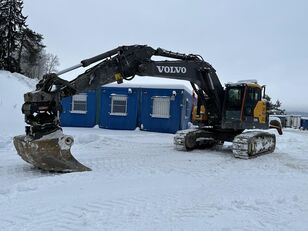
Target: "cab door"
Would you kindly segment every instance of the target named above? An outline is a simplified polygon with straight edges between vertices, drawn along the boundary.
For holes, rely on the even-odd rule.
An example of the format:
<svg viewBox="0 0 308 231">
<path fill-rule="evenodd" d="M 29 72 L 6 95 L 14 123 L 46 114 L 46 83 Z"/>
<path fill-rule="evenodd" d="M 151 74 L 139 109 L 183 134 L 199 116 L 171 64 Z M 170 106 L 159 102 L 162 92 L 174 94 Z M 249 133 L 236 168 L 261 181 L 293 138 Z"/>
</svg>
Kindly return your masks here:
<svg viewBox="0 0 308 231">
<path fill-rule="evenodd" d="M 254 127 L 259 128 L 263 127 L 266 123 L 267 121 L 266 104 L 266 100 L 262 99 L 262 88 L 260 87 L 255 87 L 247 85 L 245 91 L 246 91 L 245 98 L 245 102 L 243 106 L 242 115 L 242 121 L 248 122 L 249 124 L 253 124 Z"/>
<path fill-rule="evenodd" d="M 243 106 L 242 116 L 242 120 L 244 121 L 251 122 L 257 122 L 255 119 L 254 110 L 258 102 L 261 101 L 261 89 L 257 87 L 254 87 L 246 86 L 245 92 L 246 90 L 245 102 Z"/>
<path fill-rule="evenodd" d="M 227 84 L 225 95 L 223 110 L 222 127 L 224 129 L 242 129 L 241 116 L 242 107 L 245 89 L 242 85 L 228 86 Z"/>
</svg>

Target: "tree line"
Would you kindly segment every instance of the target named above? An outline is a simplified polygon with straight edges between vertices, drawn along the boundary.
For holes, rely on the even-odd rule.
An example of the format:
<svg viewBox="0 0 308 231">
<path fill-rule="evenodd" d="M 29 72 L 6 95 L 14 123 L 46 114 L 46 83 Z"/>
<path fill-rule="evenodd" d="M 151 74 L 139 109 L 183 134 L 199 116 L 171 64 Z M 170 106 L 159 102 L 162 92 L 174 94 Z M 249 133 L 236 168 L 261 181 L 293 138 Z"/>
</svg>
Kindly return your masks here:
<svg viewBox="0 0 308 231">
<path fill-rule="evenodd" d="M 34 31 L 26 24 L 27 16 L 24 16 L 22 12 L 23 8 L 23 0 L 0 0 L 0 70 L 4 70 L 21 73 L 31 78 L 41 78 L 45 73 L 56 72 L 57 65 L 59 67 L 59 60 L 56 55 L 46 52 L 46 47 L 43 42 L 43 35 Z"/>
</svg>

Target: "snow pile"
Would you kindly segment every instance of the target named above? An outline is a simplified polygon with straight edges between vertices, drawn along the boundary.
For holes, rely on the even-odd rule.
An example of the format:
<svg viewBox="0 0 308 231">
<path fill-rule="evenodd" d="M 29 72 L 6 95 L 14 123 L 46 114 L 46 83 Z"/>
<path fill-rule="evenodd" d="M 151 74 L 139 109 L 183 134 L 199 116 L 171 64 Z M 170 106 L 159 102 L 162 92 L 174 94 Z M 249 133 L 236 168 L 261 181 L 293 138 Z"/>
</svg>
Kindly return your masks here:
<svg viewBox="0 0 308 231">
<path fill-rule="evenodd" d="M 8 140 L 4 140 L 5 137 L 11 137 L 20 134 L 24 133 L 24 125 L 25 127 L 24 118 L 21 109 L 24 100 L 23 97 L 24 93 L 28 92 L 34 89 L 36 82 L 20 74 L 7 72 L 8 71 L 0 71 L 0 111 L 1 115 L 0 120 L 0 148 L 3 144 L 8 142 Z"/>
</svg>

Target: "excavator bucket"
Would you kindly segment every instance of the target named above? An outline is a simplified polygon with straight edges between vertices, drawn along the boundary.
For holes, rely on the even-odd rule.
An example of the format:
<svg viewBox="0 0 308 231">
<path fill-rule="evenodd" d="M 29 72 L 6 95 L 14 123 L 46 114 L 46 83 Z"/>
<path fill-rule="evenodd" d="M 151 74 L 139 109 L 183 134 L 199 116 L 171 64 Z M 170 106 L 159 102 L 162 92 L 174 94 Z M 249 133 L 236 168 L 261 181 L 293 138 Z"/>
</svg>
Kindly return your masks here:
<svg viewBox="0 0 308 231">
<path fill-rule="evenodd" d="M 18 154 L 20 155 L 22 159 L 34 166 L 41 169 L 46 171 L 61 172 L 73 172 L 90 171 L 91 169 L 83 165 L 76 160 L 72 155 L 70 150 L 73 143 L 74 142 L 73 137 L 69 136 L 63 134 L 61 130 L 59 130 L 50 134 L 37 139 L 27 135 L 22 135 L 14 137 L 14 144 Z"/>
</svg>

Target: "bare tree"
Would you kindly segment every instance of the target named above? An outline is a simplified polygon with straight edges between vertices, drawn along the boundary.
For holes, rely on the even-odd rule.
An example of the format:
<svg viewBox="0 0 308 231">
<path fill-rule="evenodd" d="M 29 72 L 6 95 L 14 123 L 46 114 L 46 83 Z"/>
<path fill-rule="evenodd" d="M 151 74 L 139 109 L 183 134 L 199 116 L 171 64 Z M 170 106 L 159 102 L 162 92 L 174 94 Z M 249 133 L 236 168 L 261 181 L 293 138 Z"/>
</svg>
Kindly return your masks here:
<svg viewBox="0 0 308 231">
<path fill-rule="evenodd" d="M 59 62 L 58 56 L 50 53 L 47 53 L 46 56 L 45 70 L 45 74 L 48 73 L 57 72 L 57 67 L 58 67 L 60 63 Z"/>
<path fill-rule="evenodd" d="M 42 49 L 39 53 L 37 57 L 36 62 L 30 65 L 28 62 L 22 62 L 21 65 L 24 74 L 31 78 L 41 79 L 44 75 L 48 73 L 57 72 L 57 68 L 59 65 L 59 61 L 58 56 L 50 53 L 47 53 L 45 49 Z"/>
</svg>

